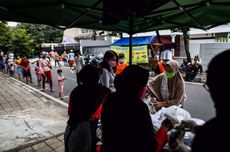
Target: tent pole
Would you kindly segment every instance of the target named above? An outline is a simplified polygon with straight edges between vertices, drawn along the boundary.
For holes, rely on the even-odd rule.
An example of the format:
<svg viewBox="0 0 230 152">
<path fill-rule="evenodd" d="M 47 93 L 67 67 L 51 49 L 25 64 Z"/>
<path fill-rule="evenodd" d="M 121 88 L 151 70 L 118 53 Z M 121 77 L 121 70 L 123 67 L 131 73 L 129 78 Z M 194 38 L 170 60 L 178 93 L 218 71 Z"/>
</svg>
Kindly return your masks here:
<svg viewBox="0 0 230 152">
<path fill-rule="evenodd" d="M 157 38 L 159 43 L 162 44 L 162 42 L 160 38 L 160 35 L 158 30 L 156 30 Z M 163 50 L 163 44 L 161 48 L 160 46 L 159 59 L 160 61 L 161 59 L 161 54 Z"/>
<path fill-rule="evenodd" d="M 129 18 L 129 65 L 132 65 L 132 42 L 133 28 L 133 18 L 131 18 L 133 17 Z"/>
<path fill-rule="evenodd" d="M 132 65 L 132 34 L 130 32 L 129 37 L 129 65 Z"/>
</svg>

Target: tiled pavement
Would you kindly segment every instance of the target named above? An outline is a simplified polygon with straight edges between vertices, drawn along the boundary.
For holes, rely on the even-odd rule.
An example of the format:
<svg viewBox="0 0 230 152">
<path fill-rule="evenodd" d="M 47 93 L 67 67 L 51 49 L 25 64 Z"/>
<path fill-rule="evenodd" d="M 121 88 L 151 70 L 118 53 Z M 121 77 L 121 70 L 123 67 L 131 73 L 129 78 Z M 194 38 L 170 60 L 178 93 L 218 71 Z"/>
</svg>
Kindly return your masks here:
<svg viewBox="0 0 230 152">
<path fill-rule="evenodd" d="M 52 137 L 45 139 L 44 140 L 29 144 L 20 146 L 14 149 L 13 149 L 6 152 L 64 152 L 64 137 L 63 133 L 56 135 Z"/>
<path fill-rule="evenodd" d="M 12 81 L 8 80 L 6 76 L 0 72 L 0 115 L 4 115 L 16 111 L 24 110 L 32 106 L 36 106 L 36 103 L 41 102 L 41 100 L 38 96 L 26 89 L 21 87 L 21 86 L 16 84 L 18 82 L 12 83 Z M 64 142 L 63 135 L 64 137 L 63 132 L 48 138 L 38 141 L 17 146 L 18 147 L 5 151 L 6 152 L 64 152 Z"/>
<path fill-rule="evenodd" d="M 23 88 L 19 85 L 17 85 L 17 82 L 12 83 L 12 81 L 8 80 L 6 76 L 0 72 L 0 115 L 3 115 L 16 111 L 24 110 L 32 106 L 36 106 L 36 103 L 41 102 L 41 95 L 36 94 L 32 92 L 31 92 L 25 88 Z M 5 151 L 6 152 L 64 152 L 64 141 L 63 136 L 64 133 L 62 132 L 51 137 L 34 142 L 18 146 L 15 148 Z"/>
</svg>

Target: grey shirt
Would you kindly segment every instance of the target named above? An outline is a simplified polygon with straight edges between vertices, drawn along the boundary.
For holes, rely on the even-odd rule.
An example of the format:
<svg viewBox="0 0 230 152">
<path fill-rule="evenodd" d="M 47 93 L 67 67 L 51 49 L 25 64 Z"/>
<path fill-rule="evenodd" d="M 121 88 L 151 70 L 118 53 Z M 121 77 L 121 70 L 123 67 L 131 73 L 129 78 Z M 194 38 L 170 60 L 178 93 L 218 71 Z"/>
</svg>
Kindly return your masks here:
<svg viewBox="0 0 230 152">
<path fill-rule="evenodd" d="M 114 79 L 115 75 L 114 72 L 110 71 L 106 70 L 108 69 L 103 68 L 102 71 L 102 75 L 101 73 L 99 83 L 103 85 L 104 86 L 110 88 L 113 92 L 114 86 Z"/>
</svg>

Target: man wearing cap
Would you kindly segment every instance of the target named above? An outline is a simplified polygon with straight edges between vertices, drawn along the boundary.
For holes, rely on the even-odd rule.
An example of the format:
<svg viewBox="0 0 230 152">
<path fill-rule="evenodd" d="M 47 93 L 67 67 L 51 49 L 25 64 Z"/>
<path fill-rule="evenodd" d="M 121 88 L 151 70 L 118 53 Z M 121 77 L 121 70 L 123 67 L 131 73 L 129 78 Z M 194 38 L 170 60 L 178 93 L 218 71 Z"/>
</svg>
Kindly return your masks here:
<svg viewBox="0 0 230 152">
<path fill-rule="evenodd" d="M 118 56 L 118 62 L 116 67 L 116 71 L 115 75 L 121 74 L 124 69 L 128 66 L 128 63 L 126 62 L 124 58 L 125 58 L 125 57 L 124 53 L 120 53 Z"/>
</svg>

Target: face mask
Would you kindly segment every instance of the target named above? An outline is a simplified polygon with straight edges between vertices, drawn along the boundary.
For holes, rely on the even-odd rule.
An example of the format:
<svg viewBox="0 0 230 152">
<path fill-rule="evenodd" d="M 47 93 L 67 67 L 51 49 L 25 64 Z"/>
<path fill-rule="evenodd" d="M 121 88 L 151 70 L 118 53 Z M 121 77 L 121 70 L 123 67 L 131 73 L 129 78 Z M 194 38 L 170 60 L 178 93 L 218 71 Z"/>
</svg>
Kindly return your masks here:
<svg viewBox="0 0 230 152">
<path fill-rule="evenodd" d="M 44 55 L 43 54 L 42 59 L 45 59 L 47 57 Z"/>
<path fill-rule="evenodd" d="M 118 61 L 119 63 L 123 63 L 124 61 L 124 59 L 119 59 Z"/>
<path fill-rule="evenodd" d="M 167 78 L 172 78 L 176 75 L 175 74 L 174 72 L 167 72 L 166 70 L 165 74 Z"/>
<path fill-rule="evenodd" d="M 111 61 L 111 59 L 108 63 L 111 68 L 115 67 L 116 65 L 116 61 Z"/>
<path fill-rule="evenodd" d="M 143 87 L 140 91 L 138 95 L 141 100 L 143 100 L 145 96 L 147 89 L 146 87 Z"/>
</svg>

